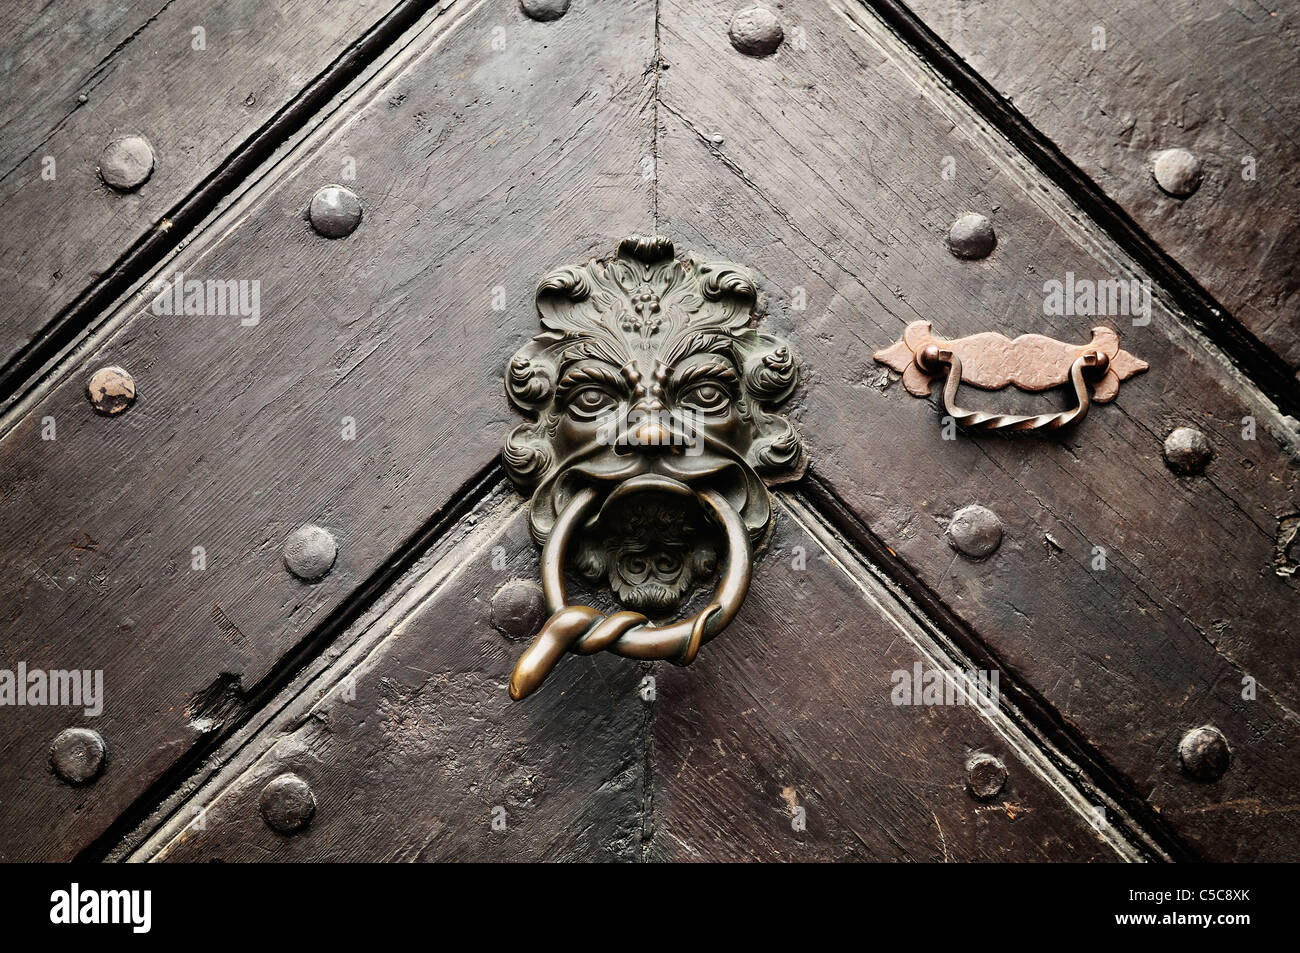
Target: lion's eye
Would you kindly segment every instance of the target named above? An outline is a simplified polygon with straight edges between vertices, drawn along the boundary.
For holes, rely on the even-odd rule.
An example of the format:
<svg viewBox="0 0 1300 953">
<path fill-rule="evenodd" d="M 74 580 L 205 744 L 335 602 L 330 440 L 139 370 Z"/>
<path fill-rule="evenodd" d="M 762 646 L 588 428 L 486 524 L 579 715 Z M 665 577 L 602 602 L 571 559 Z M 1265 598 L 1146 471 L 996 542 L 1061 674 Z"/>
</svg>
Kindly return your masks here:
<svg viewBox="0 0 1300 953">
<path fill-rule="evenodd" d="M 592 417 L 606 412 L 613 409 L 617 402 L 616 398 L 602 387 L 588 386 L 577 390 L 569 396 L 568 405 L 569 409 L 579 416 L 586 417 Z"/>
<path fill-rule="evenodd" d="M 724 387 L 716 383 L 706 382 L 692 387 L 682 395 L 679 402 L 684 406 L 699 412 L 708 414 L 719 413 L 727 409 L 730 403 L 730 395 Z"/>
</svg>

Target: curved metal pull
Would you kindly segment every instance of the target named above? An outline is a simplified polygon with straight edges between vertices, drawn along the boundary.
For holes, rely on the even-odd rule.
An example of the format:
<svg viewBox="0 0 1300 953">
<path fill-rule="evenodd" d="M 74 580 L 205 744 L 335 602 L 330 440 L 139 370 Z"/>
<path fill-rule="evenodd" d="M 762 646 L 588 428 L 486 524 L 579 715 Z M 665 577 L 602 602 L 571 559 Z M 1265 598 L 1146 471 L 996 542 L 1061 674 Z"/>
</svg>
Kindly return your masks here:
<svg viewBox="0 0 1300 953">
<path fill-rule="evenodd" d="M 750 274 L 738 265 L 680 259 L 667 239 L 633 237 L 622 240 L 614 257 L 553 270 L 538 284 L 536 303 L 543 330 L 516 354 L 505 371 L 506 392 L 514 406 L 531 419 L 508 434 L 501 457 L 507 474 L 531 498 L 530 529 L 543 548 L 541 576 L 550 617 L 515 665 L 508 689 L 516 701 L 536 691 L 566 653 L 610 652 L 629 658 L 687 664 L 736 617 L 751 582 L 753 549 L 771 525 L 771 500 L 766 485 L 800 477 L 804 466 L 802 441 L 788 421 L 774 410 L 795 388 L 798 368 L 786 342 L 752 328 L 757 290 Z M 608 612 L 568 602 L 564 577 L 567 566 L 595 585 L 606 584 L 623 609 Z M 715 588 L 701 613 L 662 625 L 651 621 L 679 615 L 695 587 L 711 583 Z"/>
<path fill-rule="evenodd" d="M 927 373 L 935 373 L 938 366 L 947 364 L 948 370 L 941 399 L 945 411 L 961 426 L 989 430 L 1027 431 L 1057 429 L 1082 420 L 1088 412 L 1091 401 L 1084 374 L 1090 374 L 1096 379 L 1104 376 L 1109 366 L 1109 356 L 1094 350 L 1087 351 L 1074 360 L 1069 371 L 1077 399 L 1077 407 L 1066 411 L 1033 415 L 1012 415 L 963 409 L 956 404 L 956 396 L 962 375 L 961 360 L 952 352 L 930 343 L 915 358 L 917 366 Z"/>
<path fill-rule="evenodd" d="M 1031 333 L 1010 339 L 998 333 L 985 332 L 954 340 L 943 340 L 932 335 L 929 322 L 919 321 L 908 326 L 901 341 L 874 353 L 874 359 L 901 372 L 906 390 L 916 396 L 929 396 L 936 376 L 946 372 L 941 398 L 943 409 L 960 425 L 974 429 L 1019 432 L 1059 429 L 1084 419 L 1092 404 L 1108 402 L 1116 397 L 1120 381 L 1147 369 L 1149 365 L 1121 348 L 1115 331 L 1105 327 L 1092 328 L 1092 341 L 1078 346 Z M 1041 391 L 1068 382 L 1072 383 L 1078 404 L 1070 410 L 1033 415 L 1013 415 L 963 409 L 956 402 L 957 391 L 962 382 L 986 389 L 998 389 L 1012 384 L 1025 391 Z"/>
</svg>

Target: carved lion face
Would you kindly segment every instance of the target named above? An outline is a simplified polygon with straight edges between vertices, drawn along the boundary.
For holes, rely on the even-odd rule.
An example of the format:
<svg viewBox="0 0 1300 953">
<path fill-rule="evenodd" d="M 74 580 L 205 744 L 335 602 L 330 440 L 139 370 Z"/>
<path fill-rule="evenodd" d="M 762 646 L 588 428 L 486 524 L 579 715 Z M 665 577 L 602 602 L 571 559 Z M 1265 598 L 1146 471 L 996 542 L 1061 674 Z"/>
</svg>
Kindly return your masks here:
<svg viewBox="0 0 1300 953">
<path fill-rule="evenodd" d="M 681 603 L 695 583 L 714 573 L 717 545 L 693 491 L 706 485 L 722 492 L 757 543 L 769 526 L 771 511 L 766 485 L 801 476 L 803 459 L 801 438 L 784 417 L 771 411 L 794 390 L 798 370 L 787 344 L 750 327 L 757 295 L 750 273 L 732 264 L 703 264 L 675 257 L 672 242 L 662 238 L 627 238 L 620 243 L 616 257 L 553 270 L 540 284 L 535 297 L 543 330 L 512 358 L 505 377 L 508 397 L 530 420 L 507 435 L 502 456 L 507 473 L 523 493 L 532 493 L 531 531 L 541 544 L 577 490 L 592 485 L 604 497 L 594 521 L 583 530 L 573 562 L 589 580 L 605 579 L 621 602 L 650 616 L 669 612 Z"/>
</svg>

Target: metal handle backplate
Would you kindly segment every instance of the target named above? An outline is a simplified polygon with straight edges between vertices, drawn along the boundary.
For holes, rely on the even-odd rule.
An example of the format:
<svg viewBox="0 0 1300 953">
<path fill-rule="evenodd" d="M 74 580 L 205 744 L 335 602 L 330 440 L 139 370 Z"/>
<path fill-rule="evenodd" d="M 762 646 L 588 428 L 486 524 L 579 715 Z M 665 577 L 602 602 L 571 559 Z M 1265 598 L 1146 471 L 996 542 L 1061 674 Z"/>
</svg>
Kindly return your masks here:
<svg viewBox="0 0 1300 953">
<path fill-rule="evenodd" d="M 1082 420 L 1093 403 L 1106 403 L 1115 398 L 1121 381 L 1149 368 L 1147 363 L 1120 348 L 1117 334 L 1109 327 L 1092 328 L 1092 340 L 1085 344 L 1070 344 L 1032 333 L 1011 339 L 999 333 L 985 332 L 953 340 L 937 339 L 931 332 L 929 322 L 919 321 L 908 325 L 902 340 L 874 354 L 875 360 L 901 372 L 907 392 L 922 397 L 930 395 L 936 376 L 945 375 L 940 399 L 945 412 L 961 426 L 977 429 L 1020 432 L 1058 429 Z M 1068 410 L 1032 415 L 1015 415 L 963 409 L 955 402 L 958 389 L 963 382 L 991 390 L 1013 385 L 1025 391 L 1041 391 L 1070 382 L 1075 390 L 1076 405 Z"/>
</svg>

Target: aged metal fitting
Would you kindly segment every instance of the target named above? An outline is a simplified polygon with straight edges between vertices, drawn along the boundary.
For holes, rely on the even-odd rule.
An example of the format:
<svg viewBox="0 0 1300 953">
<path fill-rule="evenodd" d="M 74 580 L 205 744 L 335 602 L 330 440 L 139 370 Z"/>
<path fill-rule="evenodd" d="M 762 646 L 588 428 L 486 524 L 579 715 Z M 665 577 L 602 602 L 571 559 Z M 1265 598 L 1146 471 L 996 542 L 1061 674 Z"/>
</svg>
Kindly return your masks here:
<svg viewBox="0 0 1300 953">
<path fill-rule="evenodd" d="M 132 134 L 116 137 L 107 144 L 100 156 L 98 169 L 101 179 L 113 189 L 124 192 L 136 189 L 150 179 L 154 166 L 154 156 L 151 146 L 142 136 Z"/>
<path fill-rule="evenodd" d="M 747 55 L 757 57 L 770 55 L 780 46 L 784 37 L 783 30 L 777 17 L 771 10 L 760 6 L 751 6 L 740 10 L 734 14 L 729 27 L 729 37 L 733 46 L 739 51 Z"/>
<path fill-rule="evenodd" d="M 315 581 L 326 575 L 334 564 L 337 554 L 337 545 L 335 539 L 327 530 L 313 524 L 305 524 L 294 531 L 286 541 L 283 550 L 284 565 L 293 575 L 305 581 Z"/>
<path fill-rule="evenodd" d="M 947 528 L 950 545 L 967 556 L 977 559 L 983 558 L 993 553 L 1001 543 L 1003 536 L 1002 522 L 995 512 L 975 503 L 955 512 Z"/>
<path fill-rule="evenodd" d="M 1218 780 L 1226 771 L 1231 761 L 1231 751 L 1224 736 L 1216 727 L 1206 725 L 1189 731 L 1181 739 L 1179 746 L 1179 755 L 1184 772 L 1198 781 L 1207 782 Z"/>
<path fill-rule="evenodd" d="M 328 185 L 317 191 L 313 197 L 309 209 L 309 219 L 314 230 L 322 236 L 333 239 L 347 236 L 353 232 L 362 219 L 362 209 L 358 196 L 349 189 L 336 185 Z"/>
<path fill-rule="evenodd" d="M 102 736 L 94 730 L 83 728 L 67 728 L 53 740 L 50 753 L 51 768 L 61 780 L 72 785 L 80 785 L 92 780 L 98 776 L 104 765 L 106 748 Z"/>
<path fill-rule="evenodd" d="M 132 375 L 119 366 L 109 366 L 96 371 L 89 380 L 87 387 L 87 396 L 96 412 L 109 416 L 119 414 L 130 406 L 136 395 L 136 387 Z"/>
<path fill-rule="evenodd" d="M 979 753 L 972 756 L 967 763 L 967 782 L 970 793 L 977 799 L 987 800 L 999 795 L 1007 779 L 1007 770 L 1004 764 L 999 758 L 987 753 Z"/>
<path fill-rule="evenodd" d="M 1108 402 L 1116 396 L 1120 381 L 1147 369 L 1148 364 L 1120 348 L 1116 332 L 1106 327 L 1093 328 L 1091 341 L 1083 345 L 1066 344 L 1037 334 L 1022 335 L 1012 340 L 998 333 L 986 332 L 948 341 L 932 335 L 929 321 L 915 321 L 906 328 L 901 341 L 874 353 L 874 359 L 901 373 L 906 391 L 921 398 L 930 395 L 935 377 L 947 371 L 941 398 L 945 413 L 962 426 L 988 430 L 1031 431 L 1057 429 L 1082 420 L 1092 403 Z M 1012 384 L 1025 391 L 1040 391 L 1068 382 L 1072 383 L 1078 403 L 1072 410 L 1038 415 L 1010 415 L 963 409 L 956 404 L 957 389 L 964 382 L 986 389 L 999 389 Z M 1090 394 L 1087 380 L 1094 381 Z"/>
<path fill-rule="evenodd" d="M 1178 427 L 1171 432 L 1164 441 L 1163 452 L 1166 463 L 1171 469 L 1184 474 L 1196 474 L 1202 472 L 1212 456 L 1212 450 L 1204 433 L 1194 428 L 1186 427 Z"/>
<path fill-rule="evenodd" d="M 264 788 L 259 799 L 260 810 L 266 823 L 275 830 L 285 834 L 291 834 L 304 828 L 313 817 L 316 805 L 313 793 L 307 782 L 294 773 L 284 773 L 271 780 Z"/>
<path fill-rule="evenodd" d="M 947 239 L 947 246 L 954 256 L 965 259 L 981 259 L 986 257 L 993 251 L 996 244 L 996 236 L 992 223 L 986 216 L 975 213 L 967 213 L 955 220 L 950 227 Z"/>
<path fill-rule="evenodd" d="M 753 278 L 740 266 L 679 258 L 668 239 L 632 237 L 621 241 L 615 257 L 557 269 L 542 280 L 535 297 L 543 331 L 515 355 L 505 371 L 507 395 L 531 420 L 509 433 L 502 452 L 505 470 L 521 491 L 531 495 L 530 529 L 542 549 L 542 585 L 550 617 L 518 662 L 509 687 L 516 700 L 534 691 L 567 651 L 584 654 L 605 650 L 636 659 L 668 659 L 684 665 L 733 619 L 750 585 L 752 549 L 771 525 L 771 503 L 766 485 L 797 478 L 803 470 L 803 445 L 792 425 L 774 410 L 795 388 L 798 368 L 786 342 L 751 328 L 757 293 Z M 569 558 L 589 584 L 607 584 L 625 610 L 607 615 L 587 605 L 569 605 L 563 573 Z M 679 610 L 694 587 L 717 575 L 713 595 L 697 615 L 665 626 L 649 623 Z"/>
</svg>

